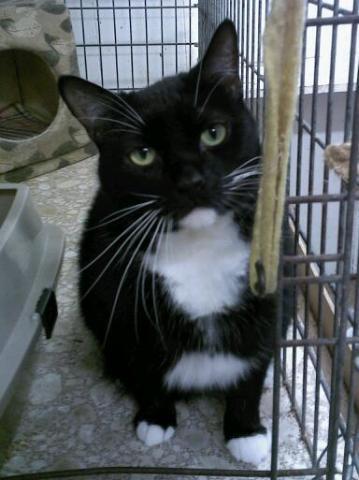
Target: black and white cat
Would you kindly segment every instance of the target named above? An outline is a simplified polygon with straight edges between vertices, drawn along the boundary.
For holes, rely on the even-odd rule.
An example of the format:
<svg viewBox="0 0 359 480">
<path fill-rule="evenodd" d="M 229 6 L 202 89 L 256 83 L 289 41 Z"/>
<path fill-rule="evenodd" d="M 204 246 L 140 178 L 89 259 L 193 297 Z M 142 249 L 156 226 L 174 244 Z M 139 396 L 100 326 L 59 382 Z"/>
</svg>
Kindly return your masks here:
<svg viewBox="0 0 359 480">
<path fill-rule="evenodd" d="M 224 435 L 229 449 L 236 459 L 256 464 L 265 458 L 269 450 L 268 434 L 260 419 L 259 407 L 264 378 L 273 353 L 276 307 L 274 297 L 259 298 L 253 295 L 248 287 L 248 265 L 260 167 L 260 149 L 255 122 L 244 103 L 238 72 L 237 36 L 233 24 L 227 19 L 217 29 L 202 61 L 189 72 L 166 78 L 141 91 L 115 95 L 93 84 L 75 77 L 62 77 L 59 84 L 62 97 L 97 145 L 100 153 L 99 166 L 100 187 L 89 213 L 82 239 L 80 257 L 80 293 L 82 310 L 86 323 L 101 343 L 108 371 L 123 382 L 139 404 L 135 424 L 138 437 L 149 446 L 168 440 L 173 436 L 176 426 L 175 400 L 184 395 L 221 390 L 225 396 Z"/>
</svg>

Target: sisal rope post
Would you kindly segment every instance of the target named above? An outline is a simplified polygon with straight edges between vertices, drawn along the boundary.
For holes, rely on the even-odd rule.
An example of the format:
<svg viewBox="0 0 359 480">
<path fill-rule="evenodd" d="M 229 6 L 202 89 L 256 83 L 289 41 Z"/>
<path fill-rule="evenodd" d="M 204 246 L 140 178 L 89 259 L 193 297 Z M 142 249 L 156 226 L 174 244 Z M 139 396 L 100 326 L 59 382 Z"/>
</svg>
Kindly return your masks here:
<svg viewBox="0 0 359 480">
<path fill-rule="evenodd" d="M 256 211 L 250 262 L 250 285 L 253 292 L 258 295 L 274 293 L 277 288 L 277 281 L 280 245 L 287 178 L 289 146 L 296 104 L 298 75 L 301 55 L 301 48 L 304 25 L 305 2 L 301 0 L 273 0 L 271 13 L 268 19 L 264 35 L 264 67 L 266 82 L 266 106 L 265 113 L 262 174 Z"/>
</svg>

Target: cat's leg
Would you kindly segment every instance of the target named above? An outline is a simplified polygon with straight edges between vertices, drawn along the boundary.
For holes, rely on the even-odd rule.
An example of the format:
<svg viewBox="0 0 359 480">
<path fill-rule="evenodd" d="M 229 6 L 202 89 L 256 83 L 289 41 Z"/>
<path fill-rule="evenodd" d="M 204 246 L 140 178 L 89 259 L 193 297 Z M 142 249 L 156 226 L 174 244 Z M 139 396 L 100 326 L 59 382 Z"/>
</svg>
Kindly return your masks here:
<svg viewBox="0 0 359 480">
<path fill-rule="evenodd" d="M 226 400 L 226 407 L 224 419 L 224 434 L 228 449 L 237 460 L 257 465 L 268 457 L 270 446 L 270 437 L 265 427 L 261 424 L 259 407 L 266 369 L 261 372 L 253 372 L 251 377 L 241 381 L 236 388 L 227 395 Z"/>
<path fill-rule="evenodd" d="M 140 440 L 148 446 L 152 446 L 168 440 L 174 435 L 177 424 L 176 419 L 176 411 L 174 401 L 169 397 L 164 394 L 160 394 L 152 396 L 137 396 L 139 408 L 134 420 L 137 435 Z"/>
<path fill-rule="evenodd" d="M 271 389 L 273 388 L 274 374 L 274 364 L 273 359 L 269 364 L 269 365 L 266 372 L 264 383 L 264 388 L 267 389 Z"/>
</svg>

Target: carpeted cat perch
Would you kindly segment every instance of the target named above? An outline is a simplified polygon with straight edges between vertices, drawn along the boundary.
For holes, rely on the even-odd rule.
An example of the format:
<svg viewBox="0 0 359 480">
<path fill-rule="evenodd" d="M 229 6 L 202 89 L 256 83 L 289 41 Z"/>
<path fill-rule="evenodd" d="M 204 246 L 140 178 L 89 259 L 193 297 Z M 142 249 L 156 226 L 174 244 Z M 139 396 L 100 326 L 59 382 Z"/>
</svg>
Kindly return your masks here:
<svg viewBox="0 0 359 480">
<path fill-rule="evenodd" d="M 324 152 L 325 159 L 328 167 L 334 170 L 334 172 L 346 182 L 350 181 L 349 180 L 350 160 L 351 147 L 351 143 L 348 142 L 343 144 L 338 145 L 332 144 L 327 146 Z M 358 178 L 357 182 L 359 185 L 359 165 L 358 167 L 357 174 Z"/>
<path fill-rule="evenodd" d="M 303 28 L 304 24 L 304 0 L 273 0 L 271 13 L 267 23 L 264 35 L 264 61 L 266 84 L 266 106 L 263 153 L 263 172 L 261 180 L 255 220 L 250 267 L 250 284 L 254 293 L 260 295 L 274 293 L 277 288 L 277 281 L 279 256 L 286 188 L 290 139 L 294 117 Z"/>
<path fill-rule="evenodd" d="M 0 0 L 0 181 L 17 182 L 39 175 L 83 159 L 96 152 L 84 130 L 71 114 L 59 96 L 57 88 L 57 77 L 66 74 L 78 74 L 76 50 L 69 13 L 63 0 Z"/>
</svg>

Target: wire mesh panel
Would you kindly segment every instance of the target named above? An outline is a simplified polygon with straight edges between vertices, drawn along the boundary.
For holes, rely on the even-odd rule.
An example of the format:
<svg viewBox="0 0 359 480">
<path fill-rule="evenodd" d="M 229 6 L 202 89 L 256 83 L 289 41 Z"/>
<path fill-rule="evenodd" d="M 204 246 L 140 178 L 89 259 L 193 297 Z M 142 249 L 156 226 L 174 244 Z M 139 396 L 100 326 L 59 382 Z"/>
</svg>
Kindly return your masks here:
<svg viewBox="0 0 359 480">
<path fill-rule="evenodd" d="M 355 150 L 358 139 L 356 134 L 358 114 L 353 116 L 358 67 L 357 26 L 358 2 L 336 2 L 332 4 L 309 1 L 307 26 L 304 37 L 299 100 L 296 130 L 293 140 L 290 180 L 290 194 L 295 198 L 289 199 L 295 234 L 296 254 L 305 255 L 302 266 L 298 261 L 295 274 L 304 277 L 301 290 L 297 289 L 297 306 L 303 293 L 302 306 L 299 314 L 294 316 L 293 341 L 303 338 L 308 340 L 303 349 L 292 350 L 285 360 L 287 369 L 285 379 L 293 403 L 314 465 L 327 461 L 329 476 L 334 474 L 336 459 L 339 466 L 344 462 L 343 478 L 348 478 L 349 464 L 355 462 L 355 455 L 348 457 L 351 432 L 345 430 L 345 416 L 354 414 L 347 412 L 345 406 L 345 377 L 353 394 L 357 380 L 353 370 L 348 364 L 354 361 L 353 348 L 343 346 L 346 341 L 354 341 L 350 323 L 353 319 L 358 267 L 356 262 L 358 247 L 358 232 L 353 230 L 356 192 Z M 324 148 L 332 143 L 340 143 L 350 140 L 352 133 L 352 182 L 345 183 L 329 169 L 324 160 Z M 314 394 L 314 404 L 309 405 L 308 397 Z M 345 459 L 343 459 L 344 448 L 343 435 L 346 439 Z M 323 346 L 325 342 L 332 343 L 333 347 Z M 310 379 L 314 374 L 312 386 Z M 341 8 L 346 3 L 347 8 Z"/>
<path fill-rule="evenodd" d="M 67 0 L 67 5 L 70 9 L 77 42 L 77 48 L 82 76 L 111 90 L 130 90 L 144 87 L 166 75 L 170 75 L 182 70 L 188 70 L 198 59 L 198 32 L 197 3 L 192 0 Z"/>
<path fill-rule="evenodd" d="M 340 478 L 346 480 L 359 479 L 359 389 L 358 382 L 359 360 L 359 226 L 358 150 L 359 146 L 358 38 L 359 0 L 308 0 L 306 26 L 304 34 L 297 115 L 292 141 L 287 200 L 293 250 L 282 255 L 279 294 L 290 285 L 295 291 L 292 320 L 287 336 L 283 338 L 281 308 L 278 315 L 272 410 L 272 453 L 270 465 L 266 470 L 251 470 L 242 465 L 237 468 L 165 468 L 133 466 L 90 469 L 71 473 L 87 478 L 91 475 L 116 475 L 118 479 L 134 473 L 139 478 L 195 477 L 222 478 L 299 478 L 315 480 Z M 231 18 L 237 27 L 239 47 L 239 70 L 245 101 L 255 117 L 263 136 L 264 90 L 262 36 L 270 5 L 270 0 L 66 0 L 71 12 L 82 76 L 113 91 L 139 89 L 165 76 L 190 69 L 202 55 L 217 25 L 225 18 Z M 306 447 L 306 454 L 288 463 L 286 447 L 279 441 L 290 424 L 283 415 L 285 398 L 289 402 L 288 414 L 296 418 L 301 441 Z M 344 167 L 345 175 L 335 173 L 325 161 L 325 150 L 328 145 L 350 142 L 349 154 Z M 70 478 L 71 472 L 54 472 L 53 478 Z"/>
<path fill-rule="evenodd" d="M 356 170 L 358 135 L 357 87 L 358 63 L 358 2 L 326 2 L 309 0 L 303 46 L 298 108 L 292 144 L 288 203 L 295 250 L 283 258 L 283 263 L 293 263 L 295 276 L 282 279 L 282 284 L 292 284 L 296 291 L 292 327 L 286 340 L 280 340 L 283 378 L 314 468 L 326 467 L 326 478 L 334 478 L 335 471 L 342 471 L 342 478 L 358 478 L 358 421 L 354 411 L 358 406 L 357 359 L 358 305 L 358 179 Z M 246 103 L 262 127 L 264 82 L 261 43 L 261 36 L 269 2 L 204 2 L 200 3 L 200 51 L 204 49 L 219 21 L 229 15 L 236 23 L 239 35 L 240 73 Z M 339 144 L 352 140 L 351 164 L 352 177 L 344 181 L 329 168 L 324 159 L 324 149 L 333 142 Z M 274 471 L 278 463 L 276 444 L 280 428 L 275 419 L 279 417 L 279 405 L 274 401 L 272 478 L 278 478 Z M 279 384 L 274 389 L 274 396 L 278 399 Z"/>
</svg>

